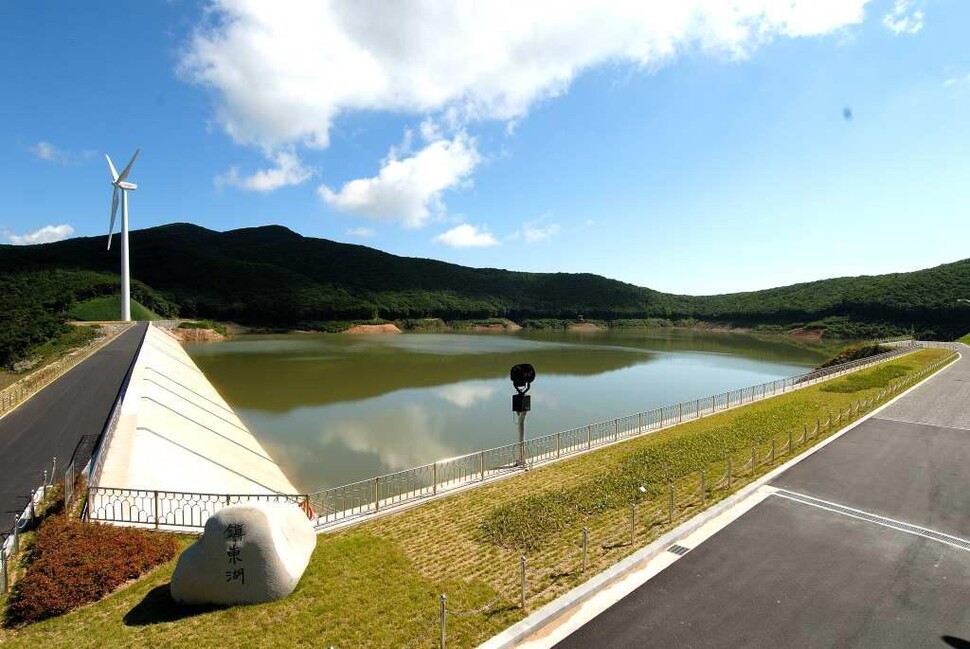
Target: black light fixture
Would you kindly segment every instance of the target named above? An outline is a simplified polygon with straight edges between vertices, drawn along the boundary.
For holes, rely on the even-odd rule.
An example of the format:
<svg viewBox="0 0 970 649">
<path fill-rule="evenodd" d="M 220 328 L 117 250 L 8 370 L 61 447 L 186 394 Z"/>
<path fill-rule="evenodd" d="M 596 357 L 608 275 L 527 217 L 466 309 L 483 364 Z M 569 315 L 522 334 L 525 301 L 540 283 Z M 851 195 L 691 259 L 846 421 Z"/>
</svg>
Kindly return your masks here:
<svg viewBox="0 0 970 649">
<path fill-rule="evenodd" d="M 528 412 L 531 408 L 531 397 L 526 394 L 529 390 L 536 376 L 535 370 L 531 364 L 517 364 L 510 369 L 510 378 L 517 393 L 512 398 L 512 411 L 516 413 L 523 413 Z"/>
<path fill-rule="evenodd" d="M 519 439 L 518 465 L 522 467 L 526 466 L 525 439 L 525 433 L 524 424 L 526 415 L 531 409 L 531 397 L 527 393 L 536 377 L 535 368 L 530 364 L 517 364 L 510 369 L 510 378 L 516 393 L 512 397 L 512 411 L 517 414 Z"/>
</svg>

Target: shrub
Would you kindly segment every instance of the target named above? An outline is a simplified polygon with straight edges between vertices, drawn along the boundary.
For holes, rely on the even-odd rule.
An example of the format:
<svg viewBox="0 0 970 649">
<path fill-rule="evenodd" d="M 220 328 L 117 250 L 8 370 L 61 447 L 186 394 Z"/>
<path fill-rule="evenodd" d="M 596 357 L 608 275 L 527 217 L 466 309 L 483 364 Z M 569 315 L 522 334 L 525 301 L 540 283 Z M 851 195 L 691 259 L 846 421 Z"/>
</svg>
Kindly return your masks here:
<svg viewBox="0 0 970 649">
<path fill-rule="evenodd" d="M 890 351 L 892 348 L 876 344 L 869 344 L 849 347 L 819 366 L 819 369 L 841 364 L 873 356 Z"/>
<path fill-rule="evenodd" d="M 821 388 L 821 392 L 852 393 L 868 389 L 885 387 L 891 381 L 907 374 L 907 368 L 897 364 L 889 364 L 866 373 L 856 374 L 851 374 L 841 379 L 825 385 Z"/>
<path fill-rule="evenodd" d="M 27 565 L 24 574 L 14 587 L 8 604 L 5 622 L 7 626 L 15 626 L 38 621 L 60 615 L 100 599 L 128 581 L 138 577 L 150 569 L 173 558 L 176 550 L 176 539 L 170 536 L 136 529 L 82 522 L 59 514 L 46 519 L 39 528 L 26 556 Z"/>
</svg>

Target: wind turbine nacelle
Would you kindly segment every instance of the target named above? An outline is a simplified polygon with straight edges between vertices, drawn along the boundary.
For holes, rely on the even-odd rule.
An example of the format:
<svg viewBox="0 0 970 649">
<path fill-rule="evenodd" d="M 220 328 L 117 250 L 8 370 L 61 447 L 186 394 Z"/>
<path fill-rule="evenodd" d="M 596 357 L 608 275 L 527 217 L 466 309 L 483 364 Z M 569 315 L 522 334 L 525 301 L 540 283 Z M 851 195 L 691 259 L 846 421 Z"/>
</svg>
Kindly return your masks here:
<svg viewBox="0 0 970 649">
<path fill-rule="evenodd" d="M 122 181 L 117 184 L 119 188 L 126 190 L 137 190 L 137 184 Z"/>
</svg>

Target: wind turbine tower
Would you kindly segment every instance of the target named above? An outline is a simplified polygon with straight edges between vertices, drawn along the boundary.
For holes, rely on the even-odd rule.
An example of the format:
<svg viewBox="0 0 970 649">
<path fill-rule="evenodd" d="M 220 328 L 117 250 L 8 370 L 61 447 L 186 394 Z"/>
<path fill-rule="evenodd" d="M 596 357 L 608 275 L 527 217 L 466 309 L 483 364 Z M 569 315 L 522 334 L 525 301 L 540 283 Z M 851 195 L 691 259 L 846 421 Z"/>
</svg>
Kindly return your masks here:
<svg viewBox="0 0 970 649">
<path fill-rule="evenodd" d="M 128 203 L 128 191 L 133 191 L 137 189 L 137 185 L 126 181 L 134 162 L 140 152 L 140 147 L 135 152 L 120 174 L 116 170 L 109 156 L 105 155 L 109 169 L 113 191 L 107 248 L 110 251 L 112 234 L 119 201 L 119 190 L 121 195 L 122 212 L 121 233 L 121 321 L 131 321 L 130 304 L 129 238 Z"/>
</svg>

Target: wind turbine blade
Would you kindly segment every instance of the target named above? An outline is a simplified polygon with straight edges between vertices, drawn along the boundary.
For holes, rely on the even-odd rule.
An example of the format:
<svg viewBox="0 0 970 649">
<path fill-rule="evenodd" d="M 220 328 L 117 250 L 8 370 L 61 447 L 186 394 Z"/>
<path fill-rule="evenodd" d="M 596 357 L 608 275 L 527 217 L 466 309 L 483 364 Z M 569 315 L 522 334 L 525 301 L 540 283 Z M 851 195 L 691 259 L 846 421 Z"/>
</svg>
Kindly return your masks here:
<svg viewBox="0 0 970 649">
<path fill-rule="evenodd" d="M 133 164 L 138 156 L 140 152 L 140 148 L 135 150 L 136 151 L 126 166 L 118 176 L 117 181 L 124 181 L 127 177 Z"/>
<path fill-rule="evenodd" d="M 115 187 L 113 192 L 111 213 L 109 227 L 107 249 L 110 250 L 111 240 L 115 218 L 116 216 L 119 201 L 118 194 L 119 188 Z"/>
<path fill-rule="evenodd" d="M 116 182 L 118 179 L 118 174 L 109 156 L 105 154 L 106 159 L 109 167 L 109 171 L 111 175 L 112 182 Z"/>
</svg>

